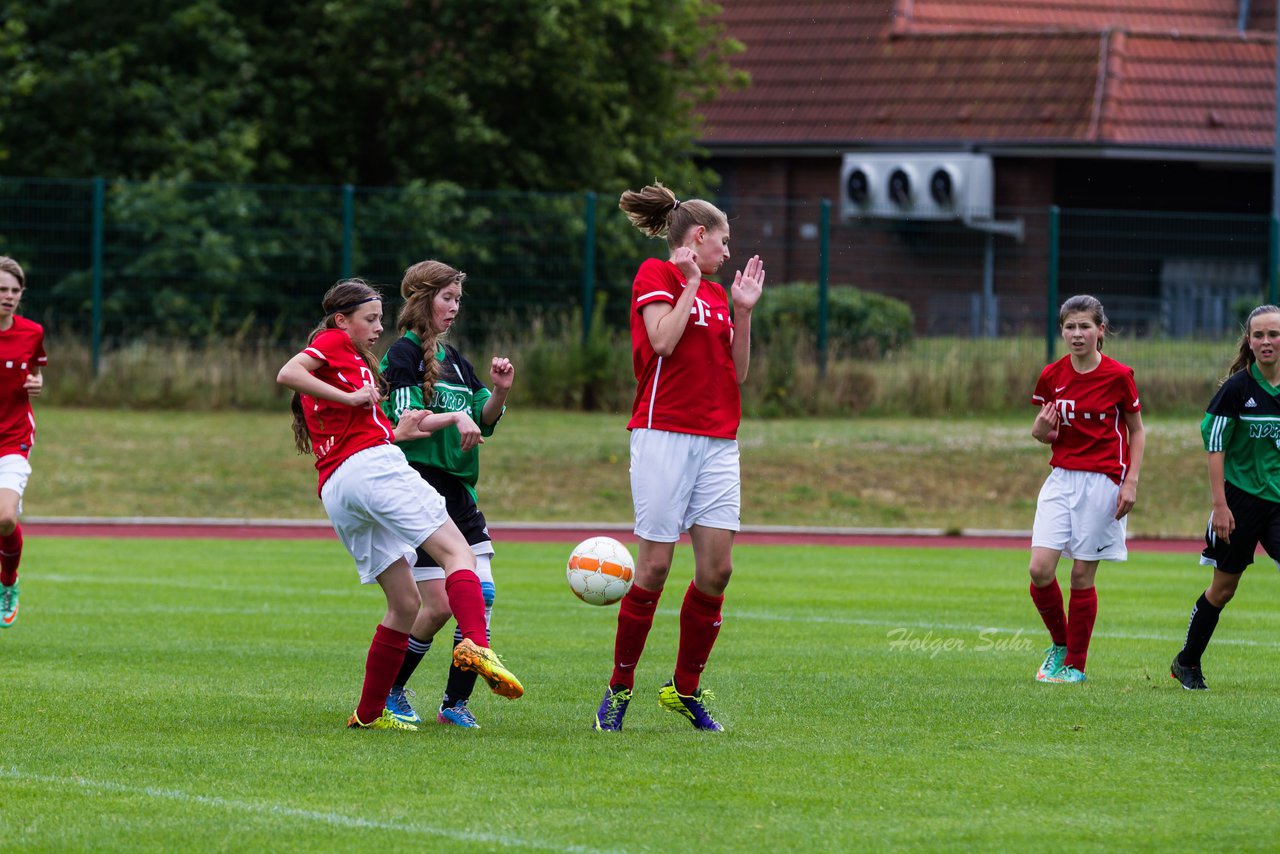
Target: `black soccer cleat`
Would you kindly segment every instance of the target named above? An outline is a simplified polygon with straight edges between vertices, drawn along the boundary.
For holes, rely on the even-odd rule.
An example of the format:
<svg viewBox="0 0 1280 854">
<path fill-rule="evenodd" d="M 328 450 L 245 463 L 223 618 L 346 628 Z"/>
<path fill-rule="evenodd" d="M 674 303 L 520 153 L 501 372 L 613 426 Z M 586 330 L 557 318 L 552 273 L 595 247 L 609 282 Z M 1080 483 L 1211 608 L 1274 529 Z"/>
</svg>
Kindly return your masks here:
<svg viewBox="0 0 1280 854">
<path fill-rule="evenodd" d="M 1185 690 L 1208 690 L 1201 668 L 1182 665 L 1177 654 L 1171 662 L 1170 676 L 1178 681 Z"/>
</svg>

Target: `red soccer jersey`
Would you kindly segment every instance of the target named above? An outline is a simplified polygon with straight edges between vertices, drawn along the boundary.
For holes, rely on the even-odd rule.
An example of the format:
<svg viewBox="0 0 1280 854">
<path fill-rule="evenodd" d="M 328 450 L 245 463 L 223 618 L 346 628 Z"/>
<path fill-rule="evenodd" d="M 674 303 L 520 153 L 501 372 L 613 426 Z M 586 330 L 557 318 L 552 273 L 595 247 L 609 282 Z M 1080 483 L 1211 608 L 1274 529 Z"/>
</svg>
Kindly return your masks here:
<svg viewBox="0 0 1280 854">
<path fill-rule="evenodd" d="M 633 366 L 638 385 L 628 429 L 648 428 L 734 440 L 741 417 L 740 393 L 731 351 L 733 326 L 726 294 L 720 285 L 702 278 L 685 331 L 670 356 L 660 358 L 652 348 L 641 312 L 646 305 L 660 302 L 673 306 L 685 286 L 685 277 L 673 263 L 658 259 L 648 259 L 642 263 L 633 283 L 631 322 Z"/>
<path fill-rule="evenodd" d="M 1129 465 L 1129 432 L 1123 413 L 1141 411 L 1132 368 L 1102 354 L 1097 368 L 1087 373 L 1078 373 L 1072 365 L 1070 356 L 1065 356 L 1044 368 L 1031 399 L 1033 405 L 1040 406 L 1051 401 L 1056 404 L 1060 420 L 1057 439 L 1052 444 L 1051 467 L 1102 473 L 1117 483 L 1122 483 Z"/>
<path fill-rule="evenodd" d="M 9 329 L 0 331 L 0 455 L 18 454 L 27 457 L 34 442 L 35 424 L 29 396 L 23 385 L 33 368 L 43 368 L 47 363 L 43 342 L 44 331 L 40 324 L 20 316 L 15 316 Z"/>
<path fill-rule="evenodd" d="M 316 398 L 303 394 L 301 400 L 319 474 L 319 488 L 323 487 L 326 480 L 347 458 L 360 451 L 393 441 L 393 427 L 379 406 L 354 407 Z M 374 378 L 346 332 L 332 328 L 321 333 L 304 349 L 304 353 L 325 363 L 313 373 L 317 378 L 343 391 L 353 391 L 374 382 Z"/>
</svg>

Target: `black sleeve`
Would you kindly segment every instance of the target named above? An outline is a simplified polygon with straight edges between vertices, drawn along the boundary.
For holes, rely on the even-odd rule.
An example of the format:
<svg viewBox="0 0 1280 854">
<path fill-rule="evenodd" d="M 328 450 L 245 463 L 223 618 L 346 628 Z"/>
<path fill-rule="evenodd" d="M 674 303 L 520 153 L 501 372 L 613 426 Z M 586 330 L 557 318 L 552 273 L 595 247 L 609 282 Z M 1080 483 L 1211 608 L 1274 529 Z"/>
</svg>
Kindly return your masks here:
<svg viewBox="0 0 1280 854">
<path fill-rule="evenodd" d="M 420 369 L 422 362 L 422 350 L 406 337 L 395 341 L 386 354 L 387 366 L 384 376 L 391 390 L 421 386 L 424 376 Z"/>
</svg>

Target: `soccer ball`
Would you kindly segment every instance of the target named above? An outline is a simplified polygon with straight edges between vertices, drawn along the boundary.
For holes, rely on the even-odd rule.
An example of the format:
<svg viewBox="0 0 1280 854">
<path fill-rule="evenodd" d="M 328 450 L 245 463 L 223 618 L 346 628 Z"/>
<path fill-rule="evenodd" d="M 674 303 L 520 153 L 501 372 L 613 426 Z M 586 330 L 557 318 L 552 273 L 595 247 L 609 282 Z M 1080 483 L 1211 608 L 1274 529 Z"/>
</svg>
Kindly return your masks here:
<svg viewBox="0 0 1280 854">
<path fill-rule="evenodd" d="M 600 536 L 587 539 L 574 548 L 568 560 L 566 574 L 571 591 L 583 601 L 595 605 L 607 605 L 619 601 L 630 589 L 634 576 L 634 563 L 630 553 L 623 544 L 612 538 Z"/>
</svg>

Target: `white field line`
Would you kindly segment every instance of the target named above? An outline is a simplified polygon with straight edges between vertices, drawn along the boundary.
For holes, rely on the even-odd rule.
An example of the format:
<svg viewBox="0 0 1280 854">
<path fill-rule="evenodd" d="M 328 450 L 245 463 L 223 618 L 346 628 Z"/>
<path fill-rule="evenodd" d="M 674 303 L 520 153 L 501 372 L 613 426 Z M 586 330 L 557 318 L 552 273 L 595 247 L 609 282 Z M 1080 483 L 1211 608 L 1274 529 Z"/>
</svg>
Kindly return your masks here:
<svg viewBox="0 0 1280 854">
<path fill-rule="evenodd" d="M 418 823 L 383 821 L 335 813 L 300 809 L 268 802 L 245 801 L 191 793 L 180 790 L 147 786 L 132 786 L 109 781 L 97 781 L 75 776 L 56 776 L 26 772 L 14 767 L 0 767 L 0 777 L 21 782 L 98 792 L 136 796 L 202 806 L 216 810 L 270 816 L 278 816 L 347 829 L 367 829 L 386 830 L 415 835 L 446 838 L 465 843 L 478 843 L 506 847 L 576 852 L 595 854 L 604 850 L 574 845 L 567 846 L 533 839 L 514 837 L 482 832 L 462 831 Z"/>
</svg>

